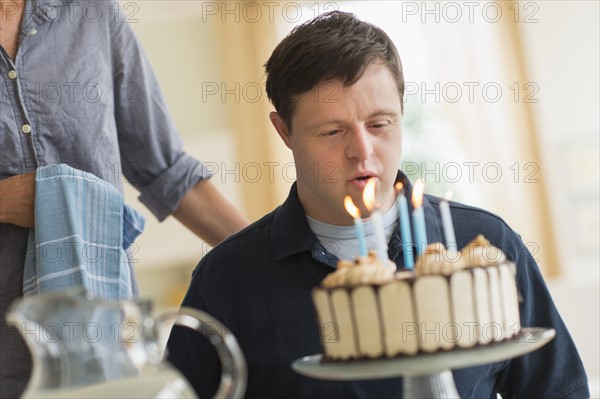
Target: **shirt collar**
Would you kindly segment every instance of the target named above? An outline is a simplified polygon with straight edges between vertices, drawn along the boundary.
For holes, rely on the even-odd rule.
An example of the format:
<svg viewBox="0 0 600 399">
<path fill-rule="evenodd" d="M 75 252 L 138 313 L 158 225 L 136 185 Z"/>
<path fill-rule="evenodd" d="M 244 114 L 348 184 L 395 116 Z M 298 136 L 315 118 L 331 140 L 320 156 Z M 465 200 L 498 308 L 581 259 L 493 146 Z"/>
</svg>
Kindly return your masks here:
<svg viewBox="0 0 600 399">
<path fill-rule="evenodd" d="M 326 251 L 311 230 L 298 196 L 297 183 L 293 183 L 286 201 L 275 211 L 271 233 L 271 242 L 273 250 L 273 260 L 278 261 L 298 253 L 308 251 L 314 254 Z M 440 226 L 434 209 L 428 199 L 428 194 L 423 197 L 423 204 L 427 238 L 428 243 L 441 242 Z M 408 178 L 402 171 L 398 171 L 396 181 L 403 183 L 408 201 L 409 211 L 412 215 L 413 206 L 411 200 L 413 186 Z M 390 241 L 390 250 L 397 254 L 390 254 L 394 259 L 402 250 L 402 246 L 398 245 L 401 241 L 399 230 L 397 228 Z M 327 258 L 336 256 L 325 252 Z"/>
<path fill-rule="evenodd" d="M 297 253 L 311 250 L 316 240 L 316 238 L 309 226 L 302 206 L 299 200 L 296 181 L 292 186 L 289 194 L 285 202 L 276 210 L 272 226 L 271 236 L 271 240 L 273 247 L 273 259 L 277 261 Z"/>
</svg>

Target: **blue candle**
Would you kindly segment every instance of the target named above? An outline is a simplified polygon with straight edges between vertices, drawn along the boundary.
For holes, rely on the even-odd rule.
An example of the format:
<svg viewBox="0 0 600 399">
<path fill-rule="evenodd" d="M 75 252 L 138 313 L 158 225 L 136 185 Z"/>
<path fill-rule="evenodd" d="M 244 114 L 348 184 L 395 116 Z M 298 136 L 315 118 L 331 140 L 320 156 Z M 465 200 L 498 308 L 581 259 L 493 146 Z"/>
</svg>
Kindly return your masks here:
<svg viewBox="0 0 600 399">
<path fill-rule="evenodd" d="M 402 183 L 397 183 L 396 188 L 399 189 L 398 201 L 397 201 L 399 217 L 399 221 L 402 239 L 403 252 L 403 256 L 405 268 L 410 269 L 414 269 L 414 261 L 412 243 L 409 214 L 407 200 L 404 194 L 404 190 L 402 188 Z"/>
<path fill-rule="evenodd" d="M 354 219 L 355 228 L 356 228 L 359 247 L 359 252 L 360 256 L 366 257 L 368 254 L 365 235 L 363 227 L 363 223 L 361 219 L 358 218 Z"/>
<path fill-rule="evenodd" d="M 348 213 L 353 217 L 359 246 L 359 252 L 360 256 L 367 256 L 368 252 L 366 242 L 366 238 L 363 227 L 363 223 L 360 217 L 360 211 L 354 204 L 351 197 L 347 195 L 344 200 L 345 207 Z"/>
<path fill-rule="evenodd" d="M 413 204 L 413 223 L 415 231 L 415 239 L 417 246 L 417 254 L 420 255 L 424 252 L 427 245 L 427 240 L 425 224 L 424 211 L 422 207 L 422 203 L 424 187 L 423 181 L 419 179 L 414 185 L 412 198 Z"/>
</svg>

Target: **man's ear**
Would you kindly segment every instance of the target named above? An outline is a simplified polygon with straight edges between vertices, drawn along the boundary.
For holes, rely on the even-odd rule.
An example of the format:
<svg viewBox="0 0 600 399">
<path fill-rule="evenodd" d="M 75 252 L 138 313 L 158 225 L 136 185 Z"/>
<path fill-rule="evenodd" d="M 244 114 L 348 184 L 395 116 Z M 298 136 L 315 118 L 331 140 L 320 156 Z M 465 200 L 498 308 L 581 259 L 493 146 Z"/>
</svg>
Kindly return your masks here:
<svg viewBox="0 0 600 399">
<path fill-rule="evenodd" d="M 270 120 L 277 131 L 279 135 L 285 144 L 289 149 L 293 150 L 293 147 L 290 136 L 290 133 L 285 122 L 281 118 L 277 112 L 273 111 L 269 115 Z"/>
</svg>

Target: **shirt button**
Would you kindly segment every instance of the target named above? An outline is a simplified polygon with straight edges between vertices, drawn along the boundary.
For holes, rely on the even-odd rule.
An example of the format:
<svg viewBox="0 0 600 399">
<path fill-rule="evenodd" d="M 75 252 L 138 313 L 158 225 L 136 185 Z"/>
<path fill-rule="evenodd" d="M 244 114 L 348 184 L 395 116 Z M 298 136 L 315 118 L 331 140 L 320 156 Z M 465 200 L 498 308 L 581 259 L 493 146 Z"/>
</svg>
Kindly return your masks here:
<svg viewBox="0 0 600 399">
<path fill-rule="evenodd" d="M 15 79 L 17 76 L 17 72 L 15 70 L 12 70 L 8 71 L 8 77 L 11 79 Z"/>
<path fill-rule="evenodd" d="M 31 29 L 29 33 L 31 35 L 35 35 L 39 32 L 36 31 L 38 30 L 34 28 L 35 29 Z"/>
<path fill-rule="evenodd" d="M 23 133 L 28 134 L 30 133 L 32 129 L 30 125 L 28 124 L 24 124 L 21 129 Z"/>
<path fill-rule="evenodd" d="M 46 11 L 46 14 L 49 19 L 52 20 L 56 19 L 58 15 L 58 11 L 54 5 L 51 5 L 50 7 L 49 5 Z"/>
</svg>

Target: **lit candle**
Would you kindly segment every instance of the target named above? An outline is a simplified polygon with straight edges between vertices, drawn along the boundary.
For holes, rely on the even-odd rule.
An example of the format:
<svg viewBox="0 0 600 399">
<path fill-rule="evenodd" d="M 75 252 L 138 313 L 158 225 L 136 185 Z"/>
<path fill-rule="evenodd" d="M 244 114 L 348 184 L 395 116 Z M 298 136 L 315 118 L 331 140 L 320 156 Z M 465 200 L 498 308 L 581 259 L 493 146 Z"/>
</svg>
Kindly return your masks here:
<svg viewBox="0 0 600 399">
<path fill-rule="evenodd" d="M 415 239 L 417 246 L 417 254 L 421 255 L 424 251 L 427 245 L 427 240 L 425 223 L 424 212 L 422 206 L 424 187 L 424 183 L 420 178 L 415 184 L 413 188 L 412 198 L 413 206 L 413 223 L 415 231 Z"/>
<path fill-rule="evenodd" d="M 440 210 L 443 228 L 444 234 L 446 238 L 446 245 L 448 250 L 457 251 L 457 247 L 456 240 L 454 232 L 452 219 L 448 201 L 451 199 L 452 194 L 449 190 L 446 194 L 445 198 L 440 201 Z"/>
<path fill-rule="evenodd" d="M 351 196 L 347 195 L 344 200 L 345 208 L 349 214 L 353 217 L 359 246 L 359 252 L 360 256 L 367 256 L 368 254 L 365 235 L 364 232 L 362 219 L 361 221 L 360 216 L 360 211 L 353 202 Z"/>
<path fill-rule="evenodd" d="M 375 189 L 376 181 L 372 177 L 367 183 L 363 192 L 363 199 L 365 206 L 370 212 L 370 220 L 372 221 L 375 240 L 375 245 L 378 259 L 383 264 L 388 261 L 387 250 L 387 245 L 385 237 L 385 233 L 382 219 L 377 206 L 375 198 Z"/>
<path fill-rule="evenodd" d="M 398 192 L 398 202 L 397 200 L 399 215 L 399 221 L 402 239 L 403 252 L 403 256 L 405 268 L 410 269 L 414 268 L 414 262 L 410 224 L 407 200 L 404 194 L 403 186 L 401 182 L 399 182 L 394 186 Z"/>
</svg>

